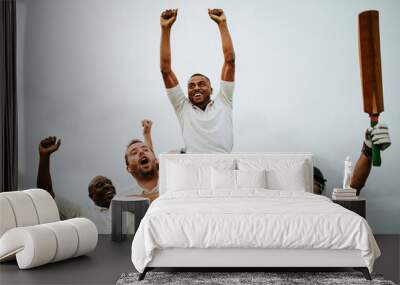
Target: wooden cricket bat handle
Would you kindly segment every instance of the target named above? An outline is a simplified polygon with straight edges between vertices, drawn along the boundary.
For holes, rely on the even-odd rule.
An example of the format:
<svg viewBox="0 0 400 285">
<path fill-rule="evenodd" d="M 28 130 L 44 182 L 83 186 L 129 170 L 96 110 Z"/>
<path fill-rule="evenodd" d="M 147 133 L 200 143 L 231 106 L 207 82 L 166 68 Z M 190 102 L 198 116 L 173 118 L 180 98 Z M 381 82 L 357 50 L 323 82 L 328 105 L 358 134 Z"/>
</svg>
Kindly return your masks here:
<svg viewBox="0 0 400 285">
<path fill-rule="evenodd" d="M 372 142 L 372 162 L 373 166 L 377 167 L 381 166 L 381 160 L 380 151 L 378 147 L 374 144 Z M 371 116 L 370 119 L 370 124 L 372 128 L 376 125 L 378 124 L 378 116 Z"/>
</svg>

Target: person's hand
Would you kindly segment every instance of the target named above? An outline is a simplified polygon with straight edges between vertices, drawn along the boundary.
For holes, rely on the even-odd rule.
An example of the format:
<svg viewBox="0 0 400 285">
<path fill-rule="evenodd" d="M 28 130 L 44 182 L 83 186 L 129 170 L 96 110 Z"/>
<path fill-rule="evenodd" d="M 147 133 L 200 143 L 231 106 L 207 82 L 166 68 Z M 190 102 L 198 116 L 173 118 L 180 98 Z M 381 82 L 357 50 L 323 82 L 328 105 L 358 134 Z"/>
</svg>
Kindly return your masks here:
<svg viewBox="0 0 400 285">
<path fill-rule="evenodd" d="M 211 19 L 217 23 L 218 24 L 223 23 L 221 22 L 226 22 L 226 17 L 223 10 L 221 9 L 208 9 L 208 13 Z"/>
<path fill-rule="evenodd" d="M 39 145 L 39 152 L 40 156 L 48 156 L 54 152 L 57 151 L 61 144 L 61 140 L 56 138 L 55 136 L 50 136 L 52 137 L 49 137 L 42 139 Z"/>
<path fill-rule="evenodd" d="M 166 28 L 170 28 L 173 24 L 175 21 L 177 17 L 178 9 L 169 9 L 167 10 L 166 10 L 161 13 L 160 22 L 161 27 Z"/>
<path fill-rule="evenodd" d="M 152 121 L 150 120 L 144 119 L 142 122 L 143 131 L 143 135 L 147 135 L 151 133 Z"/>
<path fill-rule="evenodd" d="M 391 141 L 389 135 L 389 130 L 387 125 L 379 123 L 373 127 L 374 128 L 370 127 L 366 130 L 365 137 L 365 144 L 370 148 L 372 148 L 372 144 L 376 145 L 377 146 L 379 150 L 383 151 L 391 145 Z"/>
</svg>

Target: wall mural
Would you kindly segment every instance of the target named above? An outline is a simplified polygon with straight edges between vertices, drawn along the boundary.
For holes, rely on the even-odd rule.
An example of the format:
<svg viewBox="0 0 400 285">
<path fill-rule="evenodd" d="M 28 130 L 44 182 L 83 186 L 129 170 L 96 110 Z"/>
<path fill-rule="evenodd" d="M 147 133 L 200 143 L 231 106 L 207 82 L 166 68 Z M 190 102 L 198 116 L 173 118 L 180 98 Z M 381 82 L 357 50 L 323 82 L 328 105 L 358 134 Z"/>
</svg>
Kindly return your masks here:
<svg viewBox="0 0 400 285">
<path fill-rule="evenodd" d="M 171 104 L 175 112 L 181 128 L 184 147 L 170 152 L 179 153 L 231 153 L 233 145 L 233 130 L 232 113 L 233 107 L 235 72 L 235 57 L 234 46 L 228 29 L 227 18 L 222 9 L 208 9 L 209 17 L 216 25 L 220 33 L 224 60 L 221 73 L 219 90 L 215 93 L 209 78 L 205 75 L 198 73 L 192 75 L 187 84 L 187 97 L 171 66 L 171 51 L 170 38 L 171 30 L 178 16 L 178 9 L 162 11 L 160 18 L 161 32 L 160 64 L 163 81 Z M 152 121 L 145 118 L 141 123 L 143 138 L 134 138 L 127 145 L 124 157 L 126 171 L 130 174 L 137 183 L 139 190 L 138 196 L 148 198 L 152 203 L 159 195 L 158 186 L 159 172 L 158 161 L 151 135 Z M 62 218 L 70 218 L 80 216 L 88 217 L 96 223 L 100 233 L 111 233 L 111 200 L 119 193 L 113 184 L 112 179 L 100 173 L 92 178 L 88 177 L 88 199 L 91 206 L 86 209 L 74 209 L 74 206 L 59 205 Z M 391 145 L 388 127 L 382 123 L 378 123 L 366 129 L 365 137 L 360 156 L 355 164 L 350 183 L 350 187 L 356 189 L 358 196 L 365 183 L 371 170 L 372 158 L 372 147 L 374 146 L 383 151 Z M 37 178 L 37 187 L 45 189 L 55 198 L 50 171 L 50 157 L 61 148 L 61 139 L 51 136 L 42 139 L 39 143 L 39 164 Z M 323 194 L 326 180 L 320 169 L 314 167 L 314 194 Z M 127 218 L 128 232 L 134 233 L 134 219 L 128 214 Z"/>
</svg>

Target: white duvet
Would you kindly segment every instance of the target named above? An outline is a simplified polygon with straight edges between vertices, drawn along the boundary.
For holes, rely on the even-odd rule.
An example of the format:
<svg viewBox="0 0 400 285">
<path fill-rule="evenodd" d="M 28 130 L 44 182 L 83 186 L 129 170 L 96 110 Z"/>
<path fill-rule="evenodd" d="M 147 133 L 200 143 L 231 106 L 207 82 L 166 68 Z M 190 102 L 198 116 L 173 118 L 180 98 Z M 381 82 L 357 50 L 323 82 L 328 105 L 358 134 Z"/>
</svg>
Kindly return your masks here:
<svg viewBox="0 0 400 285">
<path fill-rule="evenodd" d="M 152 258 L 155 249 L 176 248 L 271 248 L 278 249 L 282 248 L 299 249 L 359 249 L 366 265 L 371 272 L 375 259 L 381 255 L 368 223 L 360 216 L 332 202 L 326 197 L 298 191 L 288 191 L 248 189 L 246 190 L 211 193 L 195 191 L 187 191 L 166 193 L 153 202 L 142 221 L 133 240 L 132 249 L 132 261 L 136 269 L 141 273 Z"/>
</svg>

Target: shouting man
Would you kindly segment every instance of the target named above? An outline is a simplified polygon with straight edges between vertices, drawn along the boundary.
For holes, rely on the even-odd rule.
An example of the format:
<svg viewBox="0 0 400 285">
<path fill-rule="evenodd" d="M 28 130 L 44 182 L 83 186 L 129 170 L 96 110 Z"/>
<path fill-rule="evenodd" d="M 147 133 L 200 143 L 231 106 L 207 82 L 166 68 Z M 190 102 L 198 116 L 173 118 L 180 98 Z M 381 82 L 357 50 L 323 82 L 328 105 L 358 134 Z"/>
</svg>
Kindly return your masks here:
<svg viewBox="0 0 400 285">
<path fill-rule="evenodd" d="M 88 186 L 89 196 L 93 203 L 85 215 L 94 221 L 99 229 L 103 233 L 110 233 L 111 229 L 111 201 L 117 193 L 112 181 L 106 177 L 101 175 L 93 178 Z M 142 123 L 144 139 L 145 143 L 143 143 L 139 140 L 133 140 L 134 144 L 139 141 L 142 144 L 148 145 L 152 148 L 151 128 L 152 122 L 148 120 L 143 120 Z M 126 228 L 128 234 L 133 234 L 135 231 L 135 224 L 134 215 L 129 212 L 125 212 Z M 129 196 L 132 190 L 126 191 L 118 191 L 118 194 Z M 143 175 L 144 171 L 136 169 L 138 176 Z M 139 186 L 144 187 L 140 184 L 140 180 L 135 177 Z M 147 196 L 151 202 L 155 197 L 151 196 Z M 127 161 L 127 156 L 125 156 L 125 160 Z"/>
<path fill-rule="evenodd" d="M 143 120 L 142 122 L 144 142 L 138 139 L 132 140 L 128 145 L 125 154 L 126 169 L 134 178 L 141 189 L 141 196 L 148 198 L 151 202 L 159 196 L 158 187 L 158 180 L 159 176 L 158 161 L 153 148 L 151 136 L 151 132 L 152 122 L 149 120 Z"/>
<path fill-rule="evenodd" d="M 198 73 L 193 74 L 189 79 L 187 87 L 188 97 L 186 97 L 171 67 L 171 57 L 170 38 L 171 28 L 177 17 L 177 9 L 162 12 L 160 20 L 161 28 L 160 65 L 163 79 L 170 100 L 174 108 L 181 127 L 186 152 L 209 153 L 223 152 L 228 153 L 232 151 L 233 145 L 232 102 L 234 85 L 235 63 L 235 54 L 230 34 L 227 25 L 226 17 L 223 10 L 219 9 L 208 10 L 209 16 L 218 26 L 220 32 L 224 57 L 224 63 L 222 68 L 220 90 L 212 101 L 211 97 L 213 89 L 210 81 L 208 77 L 202 74 Z"/>
</svg>

